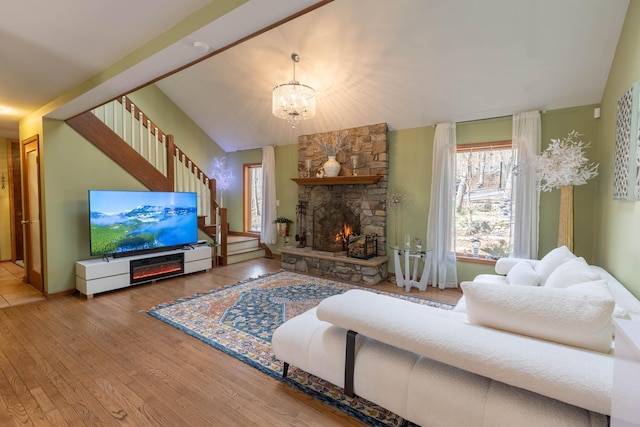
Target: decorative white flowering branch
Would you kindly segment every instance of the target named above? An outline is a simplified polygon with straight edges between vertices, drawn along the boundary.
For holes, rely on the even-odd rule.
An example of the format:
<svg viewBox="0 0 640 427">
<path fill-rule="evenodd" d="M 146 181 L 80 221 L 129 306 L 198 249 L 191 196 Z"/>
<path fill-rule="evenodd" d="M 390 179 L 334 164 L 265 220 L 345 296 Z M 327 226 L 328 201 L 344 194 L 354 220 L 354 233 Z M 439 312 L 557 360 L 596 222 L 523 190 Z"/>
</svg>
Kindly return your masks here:
<svg viewBox="0 0 640 427">
<path fill-rule="evenodd" d="M 228 189 L 231 185 L 234 179 L 233 174 L 231 170 L 228 166 L 226 162 L 226 157 L 219 158 L 215 157 L 213 160 L 211 167 L 211 178 L 216 179 L 216 187 L 220 192 L 221 199 L 220 201 L 220 205 L 222 208 L 223 199 L 223 195 L 224 191 Z"/>
<path fill-rule="evenodd" d="M 539 188 L 543 191 L 548 191 L 565 186 L 577 186 L 585 184 L 589 180 L 598 175 L 598 164 L 589 161 L 584 152 L 585 149 L 589 147 L 590 143 L 584 144 L 579 138 L 583 135 L 573 129 L 566 137 L 559 139 L 552 139 L 551 143 L 545 151 L 537 157 L 537 169 L 540 180 L 540 184 Z"/>
<path fill-rule="evenodd" d="M 387 199 L 387 205 L 389 209 L 394 210 L 399 210 L 404 207 L 408 202 L 408 198 L 405 192 L 393 189 L 388 192 Z"/>
<path fill-rule="evenodd" d="M 214 158 L 211 168 L 211 177 L 216 180 L 216 185 L 219 190 L 223 191 L 228 189 L 231 185 L 233 181 L 233 176 L 232 172 L 228 166 L 226 160 L 226 156 L 221 158 Z"/>
<path fill-rule="evenodd" d="M 314 141 L 318 148 L 328 156 L 335 156 L 342 150 L 346 149 L 349 145 L 346 141 L 346 136 L 340 136 L 340 134 L 336 134 L 324 138 L 316 137 Z"/>
<path fill-rule="evenodd" d="M 388 191 L 387 198 L 387 209 L 395 211 L 394 216 L 394 246 L 399 246 L 398 237 L 398 219 L 402 211 L 407 209 L 409 202 L 408 196 L 405 192 L 398 190 L 392 189 Z"/>
</svg>

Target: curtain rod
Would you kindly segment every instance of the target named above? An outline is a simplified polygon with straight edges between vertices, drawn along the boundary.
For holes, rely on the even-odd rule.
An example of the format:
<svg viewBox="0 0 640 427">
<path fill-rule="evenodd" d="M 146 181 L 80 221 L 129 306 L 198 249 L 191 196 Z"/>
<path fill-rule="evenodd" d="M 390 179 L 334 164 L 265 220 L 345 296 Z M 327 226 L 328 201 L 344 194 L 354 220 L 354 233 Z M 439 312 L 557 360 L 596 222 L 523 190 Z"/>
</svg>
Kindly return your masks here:
<svg viewBox="0 0 640 427">
<path fill-rule="evenodd" d="M 513 115 L 503 115 L 505 116 L 488 117 L 490 118 L 477 119 L 454 122 L 457 124 L 461 124 L 465 123 L 482 121 L 498 119 L 513 117 Z"/>
<path fill-rule="evenodd" d="M 490 117 L 479 119 L 474 119 L 461 121 L 457 121 L 453 122 L 457 125 L 458 124 L 462 124 L 472 122 L 477 122 L 481 121 L 499 119 L 504 118 L 513 117 L 513 114 L 509 115 L 505 115 L 501 116 Z M 541 114 L 545 114 L 547 112 L 546 108 L 541 110 L 530 110 L 533 111 L 537 111 L 541 113 Z M 438 124 L 434 124 L 433 127 L 434 127 Z"/>
</svg>

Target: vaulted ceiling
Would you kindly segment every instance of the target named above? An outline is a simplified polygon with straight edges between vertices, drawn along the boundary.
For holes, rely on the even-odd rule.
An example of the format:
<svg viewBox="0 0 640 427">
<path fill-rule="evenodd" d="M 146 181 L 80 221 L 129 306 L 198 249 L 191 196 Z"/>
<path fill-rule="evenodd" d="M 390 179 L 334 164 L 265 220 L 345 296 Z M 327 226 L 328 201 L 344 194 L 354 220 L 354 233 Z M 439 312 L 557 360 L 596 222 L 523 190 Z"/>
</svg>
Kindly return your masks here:
<svg viewBox="0 0 640 427">
<path fill-rule="evenodd" d="M 128 91 L 208 54 L 193 48 L 194 41 L 208 44 L 212 53 L 256 32 L 260 34 L 157 82 L 157 86 L 226 151 L 296 143 L 298 135 L 385 122 L 393 130 L 429 125 L 445 121 L 463 121 L 508 115 L 521 111 L 563 108 L 600 102 L 626 11 L 628 0 L 335 0 L 272 29 L 260 31 L 314 4 L 318 0 L 249 0 L 226 15 L 174 40 L 135 66 L 112 71 L 113 75 L 92 86 L 92 79 L 145 45 L 167 36 L 168 28 L 179 34 L 179 23 L 196 19 L 204 10 L 226 2 L 199 0 L 153 0 L 90 2 L 79 0 L 29 0 L 3 5 L 0 30 L 0 136 L 17 137 L 17 120 L 56 99 L 58 105 L 46 115 L 62 120 Z M 274 86 L 292 80 L 291 52 L 299 53 L 301 60 L 296 66 L 296 79 L 316 89 L 318 115 L 292 129 L 288 123 L 271 115 L 271 92 Z"/>
</svg>

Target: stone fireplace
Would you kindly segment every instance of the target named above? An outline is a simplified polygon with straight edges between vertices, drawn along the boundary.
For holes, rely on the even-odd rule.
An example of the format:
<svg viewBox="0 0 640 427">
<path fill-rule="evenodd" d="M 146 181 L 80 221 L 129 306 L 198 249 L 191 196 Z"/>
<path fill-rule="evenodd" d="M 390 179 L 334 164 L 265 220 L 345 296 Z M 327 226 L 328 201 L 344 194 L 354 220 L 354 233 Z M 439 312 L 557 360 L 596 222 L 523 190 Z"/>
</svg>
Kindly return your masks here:
<svg viewBox="0 0 640 427">
<path fill-rule="evenodd" d="M 388 276 L 386 249 L 386 199 L 388 184 L 388 148 L 386 123 L 319 134 L 300 136 L 298 140 L 298 168 L 302 178 L 294 179 L 298 184 L 298 204 L 303 207 L 304 218 L 298 218 L 299 234 L 303 235 L 304 247 L 286 246 L 280 249 L 282 256 L 282 268 L 311 273 L 352 281 L 375 284 Z M 314 141 L 318 139 L 331 140 L 337 137 L 344 140 L 348 147 L 338 153 L 336 158 L 342 167 L 338 177 L 315 178 L 315 172 L 320 169 L 327 158 Z M 368 256 L 356 257 L 347 257 L 347 244 L 350 236 L 368 235 Z M 357 158 L 356 177 L 353 173 L 352 158 Z M 311 164 L 312 177 L 306 177 L 306 167 Z M 371 247 L 376 247 L 377 252 L 371 256 Z M 375 245 L 371 245 L 371 240 L 375 240 Z"/>
</svg>

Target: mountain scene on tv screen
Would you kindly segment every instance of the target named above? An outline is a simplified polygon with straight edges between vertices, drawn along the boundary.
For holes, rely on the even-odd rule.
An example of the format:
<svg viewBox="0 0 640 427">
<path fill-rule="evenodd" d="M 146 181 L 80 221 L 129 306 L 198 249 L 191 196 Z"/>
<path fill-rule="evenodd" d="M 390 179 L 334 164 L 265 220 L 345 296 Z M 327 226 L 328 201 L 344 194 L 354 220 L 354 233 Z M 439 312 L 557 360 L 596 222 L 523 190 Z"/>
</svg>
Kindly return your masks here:
<svg viewBox="0 0 640 427">
<path fill-rule="evenodd" d="M 123 252 L 147 250 L 170 246 L 182 245 L 194 242 L 196 232 L 196 208 L 171 206 L 172 207 L 143 205 L 131 210 L 117 213 L 106 213 L 94 211 L 90 212 L 91 230 L 91 252 L 95 255 Z"/>
</svg>

